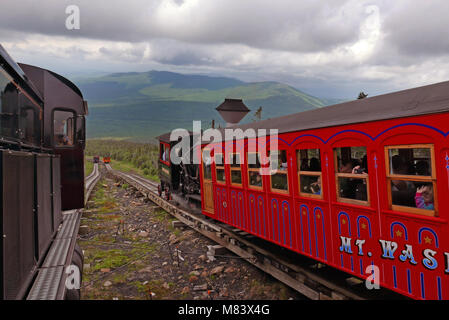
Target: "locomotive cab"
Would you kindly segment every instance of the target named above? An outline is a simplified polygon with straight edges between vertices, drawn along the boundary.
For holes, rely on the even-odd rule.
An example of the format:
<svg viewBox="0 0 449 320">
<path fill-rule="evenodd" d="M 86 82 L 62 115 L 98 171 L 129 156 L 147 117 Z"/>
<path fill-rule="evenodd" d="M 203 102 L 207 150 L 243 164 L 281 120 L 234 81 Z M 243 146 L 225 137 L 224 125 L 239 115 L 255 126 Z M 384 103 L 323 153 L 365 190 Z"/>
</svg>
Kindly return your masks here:
<svg viewBox="0 0 449 320">
<path fill-rule="evenodd" d="M 67 210 L 84 208 L 84 158 L 85 136 L 85 117 L 88 113 L 87 103 L 83 98 L 81 91 L 71 82 L 67 79 L 51 71 L 37 67 L 24 64 L 19 64 L 20 68 L 24 71 L 27 77 L 34 83 L 44 99 L 45 105 L 43 112 L 43 145 L 45 148 L 52 149 L 55 154 L 60 156 L 61 194 L 61 202 L 62 210 Z"/>
<path fill-rule="evenodd" d="M 182 157 L 181 150 L 176 150 L 178 141 L 170 141 L 170 133 L 166 133 L 158 137 L 159 143 L 158 176 L 159 174 L 160 184 L 158 190 L 160 197 L 164 191 L 166 199 L 171 199 L 172 197 L 177 195 L 188 202 L 200 202 L 200 187 L 198 167 L 197 165 L 181 161 L 179 164 L 175 164 L 170 157 L 173 152 L 176 152 L 178 156 Z M 190 145 L 192 145 L 193 139 L 193 133 L 189 132 Z M 193 156 L 193 149 L 190 149 L 190 160 Z"/>
</svg>

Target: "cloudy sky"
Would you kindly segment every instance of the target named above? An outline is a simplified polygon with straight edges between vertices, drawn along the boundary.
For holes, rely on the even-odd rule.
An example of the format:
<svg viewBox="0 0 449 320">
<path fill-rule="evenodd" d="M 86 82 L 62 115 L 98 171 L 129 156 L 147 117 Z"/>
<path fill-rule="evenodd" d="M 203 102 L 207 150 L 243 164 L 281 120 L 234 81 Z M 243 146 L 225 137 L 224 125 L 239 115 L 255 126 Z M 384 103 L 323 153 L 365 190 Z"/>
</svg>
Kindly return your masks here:
<svg viewBox="0 0 449 320">
<path fill-rule="evenodd" d="M 343 98 L 356 97 L 360 91 L 365 91 L 371 96 L 384 93 L 449 80 L 449 1 L 445 0 L 371 0 L 125 0 L 1 0 L 0 23 L 0 42 L 16 61 L 37 65 L 70 76 L 130 71 L 166 70 L 185 73 L 231 76 L 246 81 L 282 81 L 318 97 Z M 80 29 L 67 30 L 66 20 L 74 18 L 65 9 L 70 5 L 77 5 L 80 15 Z"/>
</svg>

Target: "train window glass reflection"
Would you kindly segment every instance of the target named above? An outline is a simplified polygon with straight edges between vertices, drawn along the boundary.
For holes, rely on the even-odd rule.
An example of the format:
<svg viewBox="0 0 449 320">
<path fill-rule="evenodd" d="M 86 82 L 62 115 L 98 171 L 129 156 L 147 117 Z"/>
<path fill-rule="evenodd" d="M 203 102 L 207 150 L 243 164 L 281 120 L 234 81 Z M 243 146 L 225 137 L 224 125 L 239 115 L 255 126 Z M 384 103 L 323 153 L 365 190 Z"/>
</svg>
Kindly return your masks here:
<svg viewBox="0 0 449 320">
<path fill-rule="evenodd" d="M 240 154 L 236 153 L 229 154 L 230 160 L 231 180 L 231 184 L 241 186 L 242 184 L 241 165 L 240 158 Z"/>
<path fill-rule="evenodd" d="M 321 170 L 320 149 L 303 149 L 301 150 L 297 150 L 298 176 L 299 186 L 299 191 L 300 195 L 310 197 L 322 198 L 321 174 Z"/>
<path fill-rule="evenodd" d="M 6 72 L 0 68 L 0 110 L 1 122 L 0 127 L 2 136 L 7 137 L 14 138 L 18 138 L 17 122 L 18 106 L 18 92 L 17 88 L 14 84 L 5 74 Z"/>
<path fill-rule="evenodd" d="M 437 215 L 436 179 L 434 161 L 434 152 L 433 145 L 406 145 L 402 146 L 389 146 L 385 148 L 389 200 L 391 208 L 395 210 L 433 216 Z"/>
<path fill-rule="evenodd" d="M 202 164 L 203 166 L 203 176 L 205 180 L 211 180 L 212 178 L 212 170 L 211 166 L 212 162 L 211 155 L 211 151 L 208 149 L 204 149 L 203 152 Z"/>
<path fill-rule="evenodd" d="M 341 148 L 335 148 L 334 152 L 336 175 L 337 201 L 342 202 L 364 205 L 369 205 L 369 182 L 366 147 L 343 147 Z"/>
<path fill-rule="evenodd" d="M 74 136 L 75 124 L 74 126 L 75 118 L 75 113 L 68 111 L 55 110 L 54 113 L 54 120 L 53 124 L 54 132 L 54 140 L 55 146 L 73 146 L 74 142 Z"/>
<path fill-rule="evenodd" d="M 278 150 L 273 152 L 269 152 L 270 163 L 270 167 L 272 171 L 271 178 L 271 189 L 274 191 L 284 193 L 288 193 L 288 165 L 287 154 L 286 150 Z"/>
<path fill-rule="evenodd" d="M 247 153 L 248 165 L 248 183 L 250 188 L 257 189 L 263 189 L 263 181 L 262 177 L 260 173 L 261 166 L 259 153 Z"/>
<path fill-rule="evenodd" d="M 39 107 L 35 106 L 24 94 L 21 94 L 19 100 L 20 111 L 19 116 L 19 129 L 18 131 L 19 137 L 24 143 L 30 144 L 39 145 L 41 136 L 40 130 L 40 126 L 39 115 L 40 111 Z"/>
<path fill-rule="evenodd" d="M 168 161 L 168 155 L 169 147 L 162 143 L 160 143 L 160 160 L 164 161 Z"/>
<path fill-rule="evenodd" d="M 226 178 L 224 166 L 223 155 L 222 153 L 216 153 L 215 156 L 216 177 L 216 181 L 220 183 L 224 183 L 226 182 Z"/>
</svg>

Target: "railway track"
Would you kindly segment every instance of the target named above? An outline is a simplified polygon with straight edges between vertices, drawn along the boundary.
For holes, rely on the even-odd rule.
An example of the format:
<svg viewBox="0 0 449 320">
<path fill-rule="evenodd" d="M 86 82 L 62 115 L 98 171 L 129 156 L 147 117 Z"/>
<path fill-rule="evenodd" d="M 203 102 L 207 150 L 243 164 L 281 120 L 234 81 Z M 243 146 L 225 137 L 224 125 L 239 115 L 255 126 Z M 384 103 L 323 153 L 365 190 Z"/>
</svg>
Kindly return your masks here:
<svg viewBox="0 0 449 320">
<path fill-rule="evenodd" d="M 135 174 L 131 174 L 113 170 L 110 165 L 106 165 L 107 170 L 111 173 L 134 187 L 150 200 L 168 212 L 186 225 L 214 241 L 247 261 L 310 299 L 316 300 L 343 299 L 359 300 L 372 299 L 402 299 L 403 297 L 386 289 L 370 290 L 366 289 L 364 281 L 333 268 L 326 266 L 306 257 L 300 255 L 242 231 L 220 222 L 179 208 L 172 203 L 158 196 L 157 183 L 153 182 Z"/>
<path fill-rule="evenodd" d="M 64 211 L 62 214 L 62 221 L 43 262 L 39 267 L 37 272 L 37 276 L 27 296 L 27 300 L 62 300 L 66 297 L 67 289 L 66 283 L 68 275 L 73 274 L 69 270 L 76 251 L 80 250 L 76 245 L 76 240 L 79 228 L 82 212 L 81 208 L 76 210 Z M 86 204 L 91 192 L 101 176 L 98 166 L 98 164 L 94 164 L 93 172 L 85 179 L 85 204 Z M 78 270 L 80 276 L 83 270 Z"/>
<path fill-rule="evenodd" d="M 100 175 L 98 163 L 95 163 L 92 171 L 89 176 L 86 177 L 85 182 L 85 191 L 86 189 L 85 198 L 85 204 L 86 204 L 94 187 L 98 181 L 101 175 Z"/>
</svg>

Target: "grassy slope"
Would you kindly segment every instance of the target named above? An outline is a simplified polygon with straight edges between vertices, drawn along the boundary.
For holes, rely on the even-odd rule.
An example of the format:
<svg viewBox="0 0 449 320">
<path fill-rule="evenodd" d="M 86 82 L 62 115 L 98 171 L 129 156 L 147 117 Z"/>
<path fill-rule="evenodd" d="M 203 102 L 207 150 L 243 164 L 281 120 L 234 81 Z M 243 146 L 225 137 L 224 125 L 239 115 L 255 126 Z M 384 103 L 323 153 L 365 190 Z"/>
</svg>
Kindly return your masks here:
<svg viewBox="0 0 449 320">
<path fill-rule="evenodd" d="M 80 80 L 78 84 L 85 97 L 89 102 L 90 110 L 87 122 L 87 132 L 89 138 L 119 137 L 140 141 L 149 141 L 156 136 L 176 128 L 192 129 L 192 120 L 202 120 L 204 129 L 209 127 L 212 119 L 217 123 L 223 123 L 220 116 L 215 109 L 225 98 L 242 98 L 252 112 L 245 117 L 242 122 L 252 121 L 254 112 L 261 106 L 263 107 L 262 115 L 263 119 L 299 112 L 324 106 L 326 103 L 315 97 L 306 94 L 285 84 L 274 82 L 245 83 L 235 79 L 227 78 L 187 75 L 165 72 L 152 72 L 142 73 L 121 73 L 90 79 Z"/>
</svg>

